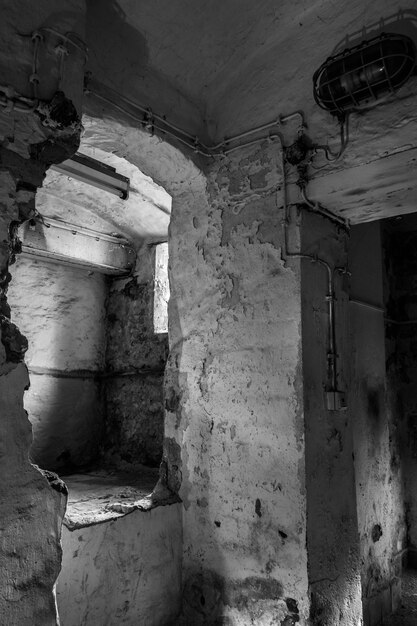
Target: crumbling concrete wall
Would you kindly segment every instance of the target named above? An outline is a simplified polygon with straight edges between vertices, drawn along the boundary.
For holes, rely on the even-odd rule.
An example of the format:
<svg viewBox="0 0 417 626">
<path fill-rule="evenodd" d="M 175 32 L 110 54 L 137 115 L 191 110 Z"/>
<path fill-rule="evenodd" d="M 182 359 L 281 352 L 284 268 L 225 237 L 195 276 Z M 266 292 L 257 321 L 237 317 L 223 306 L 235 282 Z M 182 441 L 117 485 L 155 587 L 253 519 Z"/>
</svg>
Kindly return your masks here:
<svg viewBox="0 0 417 626">
<path fill-rule="evenodd" d="M 47 166 L 64 159 L 75 151 L 79 142 L 84 52 L 77 49 L 70 51 L 65 78 L 59 70 L 60 57 L 65 51 L 54 52 L 54 46 L 62 43 L 61 37 L 38 29 L 47 26 L 64 33 L 72 32 L 81 42 L 84 19 L 84 1 L 78 0 L 72 2 L 43 0 L 38 3 L 3 2 L 0 29 L 0 143 L 0 320 L 1 332 L 0 359 L 0 437 L 2 448 L 0 459 L 1 486 L 0 511 L 2 538 L 0 549 L 0 615 L 3 623 L 25 626 L 53 626 L 57 621 L 53 588 L 60 567 L 61 549 L 59 540 L 61 523 L 65 506 L 64 487 L 50 475 L 51 483 L 29 462 L 28 455 L 31 439 L 30 425 L 23 407 L 23 391 L 29 384 L 26 367 L 22 363 L 28 342 L 10 321 L 10 308 L 7 302 L 7 287 L 11 277 L 8 269 L 20 247 L 16 235 L 17 225 L 33 216 L 36 189 L 40 186 Z"/>
<path fill-rule="evenodd" d="M 303 405 L 301 373 L 301 306 L 299 261 L 287 268 L 281 258 L 282 234 L 282 176 L 280 151 L 268 143 L 216 162 L 209 170 L 208 187 L 174 196 L 170 235 L 170 276 L 171 298 L 169 306 L 170 348 L 166 395 L 167 411 L 165 457 L 168 487 L 178 491 L 183 501 L 184 548 L 184 624 L 234 623 L 239 624 L 304 624 L 308 614 Z"/>
<path fill-rule="evenodd" d="M 350 625 L 359 623 L 362 616 L 354 470 L 353 465 L 352 424 L 349 411 L 344 410 L 328 410 L 326 391 L 332 387 L 330 357 L 329 297 L 335 296 L 335 310 L 336 382 L 337 390 L 346 392 L 349 382 L 347 369 L 350 356 L 347 328 L 348 293 L 344 275 L 334 268 L 346 268 L 348 235 L 344 229 L 322 217 L 303 210 L 301 217 L 301 251 L 314 258 L 302 260 L 302 325 L 303 381 L 305 416 L 307 510 L 307 540 L 309 579 L 311 604 L 310 617 L 313 625 L 327 624 Z M 333 281 L 333 295 L 329 283 L 329 270 Z M 314 261 L 315 257 L 324 261 L 328 266 Z"/>
<path fill-rule="evenodd" d="M 390 395 L 390 403 L 393 409 L 400 440 L 400 458 L 403 470 L 404 482 L 409 565 L 415 566 L 417 562 L 417 457 L 417 396 L 415 391 L 417 382 L 417 325 L 415 321 L 417 317 L 417 292 L 416 287 L 417 265 L 416 247 L 417 239 L 417 221 L 414 215 L 405 216 L 399 221 L 384 221 L 384 257 L 387 275 L 386 279 L 387 289 L 386 298 L 388 319 L 386 325 L 387 349 L 387 370 Z"/>
<path fill-rule="evenodd" d="M 34 440 L 31 449 L 31 459 L 45 469 L 68 472 L 87 465 L 96 459 L 98 455 L 104 408 L 99 374 L 103 373 L 105 361 L 105 300 L 107 289 L 106 278 L 101 274 L 61 264 L 20 256 L 12 269 L 13 279 L 9 288 L 8 298 L 12 309 L 12 319 L 22 330 L 28 338 L 29 344 L 26 360 L 31 378 L 31 386 L 25 397 L 25 406 L 33 427 Z"/>
<path fill-rule="evenodd" d="M 138 510 L 111 522 L 86 527 L 70 531 L 64 525 L 62 538 L 64 557 L 63 567 L 57 583 L 57 599 L 62 626 L 113 626 L 117 624 L 128 626 L 174 624 L 180 609 L 181 587 L 181 508 L 178 503 L 168 506 L 155 508 L 147 512 Z"/>
<path fill-rule="evenodd" d="M 53 586 L 59 572 L 61 556 L 60 536 L 66 501 L 65 492 L 55 491 L 38 469 L 29 463 L 27 456 L 31 440 L 31 427 L 22 403 L 24 389 L 28 387 L 29 381 L 25 365 L 6 361 L 2 344 L 2 373 L 0 377 L 0 433 L 1 447 L 0 462 L 1 466 L 0 511 L 2 539 L 0 549 L 0 613 L 3 624 L 30 626 L 51 626 L 56 624 L 55 600 L 53 594 Z"/>
<path fill-rule="evenodd" d="M 386 380 L 386 365 L 382 246 L 379 221 L 352 228 L 349 251 L 349 266 L 351 273 L 351 297 L 350 314 L 352 363 L 349 400 L 354 439 L 354 456 L 356 491 L 362 572 L 362 591 L 365 625 L 375 626 L 397 609 L 400 601 L 400 581 L 402 553 L 406 546 L 406 534 L 399 439 L 398 418 Z M 356 300 L 381 309 L 377 310 L 359 304 Z"/>
<path fill-rule="evenodd" d="M 164 428 L 164 371 L 168 350 L 167 334 L 156 334 L 154 327 L 155 247 L 144 244 L 138 254 L 136 268 L 131 278 L 113 280 L 107 300 L 107 338 L 106 365 L 108 375 L 105 382 L 106 411 L 105 436 L 103 443 L 103 453 L 106 464 L 113 465 L 124 469 L 140 464 L 158 466 L 161 460 Z"/>
</svg>

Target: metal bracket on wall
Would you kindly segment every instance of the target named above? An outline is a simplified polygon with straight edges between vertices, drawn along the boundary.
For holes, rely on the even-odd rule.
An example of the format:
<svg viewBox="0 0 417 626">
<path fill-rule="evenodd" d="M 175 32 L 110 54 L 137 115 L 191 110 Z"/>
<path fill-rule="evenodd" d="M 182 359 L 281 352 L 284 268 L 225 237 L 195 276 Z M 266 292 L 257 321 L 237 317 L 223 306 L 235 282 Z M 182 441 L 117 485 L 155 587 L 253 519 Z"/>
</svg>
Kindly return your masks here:
<svg viewBox="0 0 417 626">
<path fill-rule="evenodd" d="M 334 411 L 343 411 L 347 410 L 347 402 L 346 393 L 342 391 L 334 390 L 328 390 L 325 392 L 326 396 L 326 404 L 327 410 Z"/>
</svg>

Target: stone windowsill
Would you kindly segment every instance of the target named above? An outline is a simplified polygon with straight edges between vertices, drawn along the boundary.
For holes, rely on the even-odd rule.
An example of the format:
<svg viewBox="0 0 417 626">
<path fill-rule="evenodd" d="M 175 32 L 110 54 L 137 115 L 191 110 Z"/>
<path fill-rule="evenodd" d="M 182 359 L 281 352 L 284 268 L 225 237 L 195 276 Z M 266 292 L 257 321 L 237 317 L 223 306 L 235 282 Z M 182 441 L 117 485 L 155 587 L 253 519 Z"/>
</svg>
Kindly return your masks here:
<svg viewBox="0 0 417 626">
<path fill-rule="evenodd" d="M 69 491 L 67 509 L 63 524 L 71 530 L 114 520 L 132 512 L 138 510 L 146 512 L 157 506 L 170 504 L 180 501 L 176 495 L 166 494 L 156 496 L 153 492 L 158 480 L 158 469 L 144 468 L 134 474 L 123 472 L 113 472 L 102 470 L 74 474 L 62 477 Z"/>
</svg>

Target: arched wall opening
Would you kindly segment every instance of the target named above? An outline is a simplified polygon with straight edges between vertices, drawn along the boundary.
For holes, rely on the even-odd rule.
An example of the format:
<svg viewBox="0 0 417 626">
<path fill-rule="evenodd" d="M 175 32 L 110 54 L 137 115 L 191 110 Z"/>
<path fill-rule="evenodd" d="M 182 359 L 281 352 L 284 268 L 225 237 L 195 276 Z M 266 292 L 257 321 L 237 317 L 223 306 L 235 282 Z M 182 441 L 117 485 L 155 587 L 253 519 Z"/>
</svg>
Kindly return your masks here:
<svg viewBox="0 0 417 626">
<path fill-rule="evenodd" d="M 49 234 L 56 224 L 73 229 L 74 241 L 83 235 L 114 238 L 109 245 L 133 247 L 136 257 L 128 276 L 109 274 L 97 267 L 23 254 L 14 267 L 10 297 L 14 318 L 29 338 L 28 366 L 32 385 L 24 400 L 35 430 L 31 459 L 43 468 L 60 472 L 69 489 L 69 501 L 63 529 L 63 564 L 57 587 L 58 608 L 63 626 L 79 625 L 89 614 L 90 624 L 102 623 L 106 614 L 116 615 L 128 604 L 126 618 L 149 620 L 151 614 L 156 623 L 178 614 L 181 591 L 181 518 L 178 498 L 163 486 L 152 493 L 158 478 L 164 434 L 164 372 L 168 349 L 163 307 L 166 297 L 167 239 L 172 197 L 147 174 L 180 187 L 187 176 L 177 150 L 141 132 L 121 124 L 112 137 L 112 122 L 85 118 L 86 132 L 79 151 L 112 166 L 131 179 L 130 200 L 113 202 L 106 192 L 85 188 L 55 171 L 49 174 L 38 197 L 39 220 L 27 227 Z M 132 146 L 138 151 L 147 146 L 148 159 L 137 159 Z M 125 570 L 115 584 L 113 563 Z M 124 146 L 121 126 L 132 143 Z M 81 587 L 80 580 L 88 580 L 87 589 Z M 135 590 L 125 582 L 136 580 Z M 148 598 L 143 608 L 141 592 Z M 160 501 L 171 506 L 157 507 Z"/>
<path fill-rule="evenodd" d="M 130 196 L 124 200 L 58 171 L 50 170 L 37 197 L 37 216 L 21 228 L 23 254 L 18 257 L 9 294 L 14 319 L 24 330 L 29 340 L 27 362 L 32 383 L 24 401 L 35 431 L 30 459 L 41 467 L 65 475 L 106 467 L 113 470 L 132 471 L 137 467 L 158 468 L 162 453 L 163 429 L 163 376 L 167 352 L 167 328 L 155 329 L 153 309 L 157 301 L 160 307 L 159 326 L 167 314 L 163 294 L 167 271 L 166 258 L 161 253 L 166 244 L 172 197 L 123 158 L 86 146 L 84 152 L 107 167 L 114 166 L 130 180 Z"/>
</svg>

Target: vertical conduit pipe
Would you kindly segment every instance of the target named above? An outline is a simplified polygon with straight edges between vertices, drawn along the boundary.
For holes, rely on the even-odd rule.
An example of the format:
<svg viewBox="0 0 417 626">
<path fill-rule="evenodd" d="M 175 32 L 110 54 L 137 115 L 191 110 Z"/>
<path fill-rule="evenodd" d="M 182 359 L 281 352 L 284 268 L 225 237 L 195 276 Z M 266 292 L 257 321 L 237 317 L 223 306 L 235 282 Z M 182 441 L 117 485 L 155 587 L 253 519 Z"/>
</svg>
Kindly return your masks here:
<svg viewBox="0 0 417 626">
<path fill-rule="evenodd" d="M 283 226 L 283 238 L 282 257 L 284 262 L 289 258 L 309 259 L 312 262 L 317 263 L 325 268 L 327 272 L 327 276 L 328 292 L 326 296 L 326 300 L 328 304 L 328 352 L 327 356 L 328 362 L 328 381 L 329 391 L 336 392 L 338 383 L 336 340 L 336 328 L 334 303 L 335 299 L 334 288 L 334 272 L 338 271 L 342 273 L 347 273 L 347 268 L 337 268 L 333 269 L 327 262 L 317 256 L 295 252 L 290 252 L 288 248 L 288 237 L 289 215 L 287 200 L 286 189 L 285 163 L 283 145 L 281 135 L 276 135 L 280 142 L 281 154 L 281 161 L 283 180 L 283 207 L 284 211 Z M 329 215 L 324 216 L 329 218 Z"/>
</svg>

